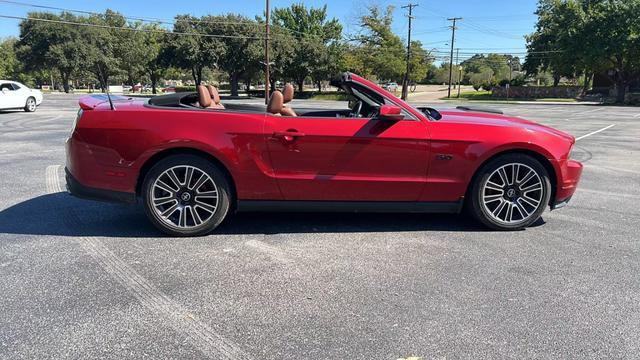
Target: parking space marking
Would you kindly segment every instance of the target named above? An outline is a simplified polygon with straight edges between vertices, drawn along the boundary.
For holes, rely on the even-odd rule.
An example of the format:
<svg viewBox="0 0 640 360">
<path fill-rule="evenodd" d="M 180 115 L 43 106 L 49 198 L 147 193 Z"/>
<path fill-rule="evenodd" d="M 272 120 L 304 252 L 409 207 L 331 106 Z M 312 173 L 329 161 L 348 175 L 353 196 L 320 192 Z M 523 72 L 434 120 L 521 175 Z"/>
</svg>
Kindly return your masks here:
<svg viewBox="0 0 640 360">
<path fill-rule="evenodd" d="M 581 112 L 575 115 L 578 116 L 579 116 L 592 113 L 602 110 L 602 109 L 598 107 L 598 108 L 585 111 Z"/>
<path fill-rule="evenodd" d="M 45 181 L 46 189 L 47 193 L 53 193 L 62 192 L 62 187 L 58 178 L 59 169 L 62 166 L 58 165 L 51 165 L 47 167 L 45 173 Z"/>
<path fill-rule="evenodd" d="M 640 118 L 640 113 L 637 114 L 632 117 L 636 118 Z"/>
<path fill-rule="evenodd" d="M 196 319 L 188 309 L 171 299 L 152 283 L 137 272 L 104 245 L 97 237 L 75 237 L 79 244 L 98 264 L 109 276 L 132 294 L 139 302 L 153 313 L 165 319 L 167 324 L 176 331 L 187 336 L 189 341 L 208 358 L 217 359 L 253 359 L 237 345 L 220 334 L 204 323 Z M 48 193 L 54 193 L 62 191 L 59 174 L 60 165 L 51 165 L 46 168 L 46 188 Z M 82 227 L 82 223 L 73 212 L 65 212 L 63 219 L 69 226 Z"/>
<path fill-rule="evenodd" d="M 577 138 L 576 137 L 576 141 L 581 140 L 585 138 L 596 134 L 606 130 L 615 126 L 617 124 L 611 124 L 611 125 L 584 135 Z"/>
</svg>

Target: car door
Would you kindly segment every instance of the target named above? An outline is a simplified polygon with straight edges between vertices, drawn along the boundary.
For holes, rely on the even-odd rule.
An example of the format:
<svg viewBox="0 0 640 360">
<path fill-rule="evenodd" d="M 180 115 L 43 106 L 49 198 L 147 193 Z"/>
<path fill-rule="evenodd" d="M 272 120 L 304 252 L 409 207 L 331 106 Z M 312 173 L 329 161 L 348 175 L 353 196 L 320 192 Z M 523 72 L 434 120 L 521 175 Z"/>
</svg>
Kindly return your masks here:
<svg viewBox="0 0 640 360">
<path fill-rule="evenodd" d="M 13 88 L 11 84 L 12 83 L 5 82 L 4 83 L 0 83 L 0 109 L 8 109 L 13 107 L 14 100 L 13 93 Z"/>
<path fill-rule="evenodd" d="M 0 87 L 2 94 L 2 102 L 0 106 L 3 108 L 17 108 L 25 106 L 25 102 L 21 101 L 23 97 L 20 90 L 20 87 L 10 82 L 0 83 Z"/>
<path fill-rule="evenodd" d="M 300 117 L 286 117 L 266 115 L 266 127 L 268 144 L 274 175 L 285 200 L 352 201 L 416 201 L 425 187 L 427 176 L 429 152 L 427 125 L 418 119 L 408 118 L 397 122 L 372 118 Z"/>
</svg>

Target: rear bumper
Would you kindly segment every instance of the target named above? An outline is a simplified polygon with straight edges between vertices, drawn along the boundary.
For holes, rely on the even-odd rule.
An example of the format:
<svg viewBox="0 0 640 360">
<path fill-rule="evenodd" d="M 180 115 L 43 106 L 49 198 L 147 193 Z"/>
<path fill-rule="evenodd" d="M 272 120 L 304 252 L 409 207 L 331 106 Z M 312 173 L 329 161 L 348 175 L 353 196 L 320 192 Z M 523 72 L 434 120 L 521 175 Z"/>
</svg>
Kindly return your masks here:
<svg viewBox="0 0 640 360">
<path fill-rule="evenodd" d="M 136 197 L 135 193 L 121 192 L 94 188 L 85 186 L 78 181 L 71 173 L 68 168 L 65 168 L 66 186 L 70 194 L 78 198 L 101 201 L 124 203 L 132 204 L 136 202 Z"/>
</svg>

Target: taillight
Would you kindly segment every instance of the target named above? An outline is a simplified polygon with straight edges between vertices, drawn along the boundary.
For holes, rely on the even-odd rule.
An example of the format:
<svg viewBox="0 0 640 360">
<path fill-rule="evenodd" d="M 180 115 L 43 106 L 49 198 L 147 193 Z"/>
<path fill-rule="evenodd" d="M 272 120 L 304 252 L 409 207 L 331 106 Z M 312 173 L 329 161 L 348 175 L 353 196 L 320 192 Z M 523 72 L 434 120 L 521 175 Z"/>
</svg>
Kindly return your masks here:
<svg viewBox="0 0 640 360">
<path fill-rule="evenodd" d="M 72 136 L 74 131 L 75 131 L 77 125 L 83 113 L 83 109 L 79 109 L 79 110 L 76 117 L 73 122 L 70 133 L 70 136 Z"/>
</svg>

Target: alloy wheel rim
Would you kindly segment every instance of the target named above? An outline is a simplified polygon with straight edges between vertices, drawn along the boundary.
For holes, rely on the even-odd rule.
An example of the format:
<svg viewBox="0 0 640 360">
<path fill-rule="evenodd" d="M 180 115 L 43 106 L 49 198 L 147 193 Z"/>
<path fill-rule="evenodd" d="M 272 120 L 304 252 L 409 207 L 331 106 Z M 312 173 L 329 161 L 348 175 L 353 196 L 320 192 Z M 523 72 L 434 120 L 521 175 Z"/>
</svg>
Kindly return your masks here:
<svg viewBox="0 0 640 360">
<path fill-rule="evenodd" d="M 27 104 L 30 111 L 33 111 L 35 108 L 35 101 L 33 99 L 29 99 Z"/>
<path fill-rule="evenodd" d="M 538 173 L 530 167 L 521 163 L 511 163 L 502 166 L 494 171 L 486 180 L 483 186 L 481 196 L 481 201 L 485 211 L 493 220 L 501 224 L 512 225 L 524 222 L 528 220 L 534 215 L 541 205 L 542 200 L 544 196 L 544 190 L 543 183 Z"/>
<path fill-rule="evenodd" d="M 204 171 L 194 166 L 180 165 L 168 169 L 155 179 L 150 189 L 151 201 L 156 217 L 169 227 L 176 229 L 191 229 L 200 227 L 207 223 L 214 215 L 218 207 L 218 188 L 212 178 Z"/>
</svg>

